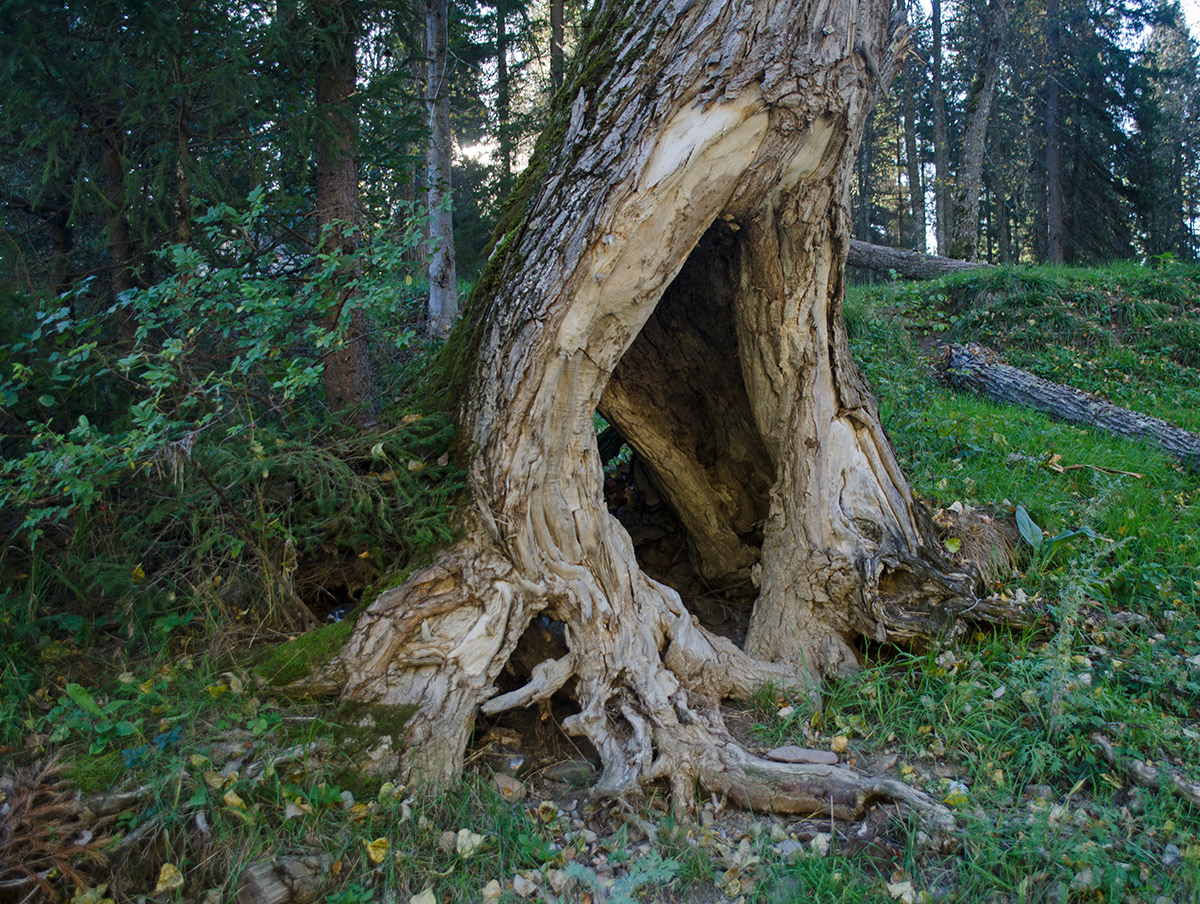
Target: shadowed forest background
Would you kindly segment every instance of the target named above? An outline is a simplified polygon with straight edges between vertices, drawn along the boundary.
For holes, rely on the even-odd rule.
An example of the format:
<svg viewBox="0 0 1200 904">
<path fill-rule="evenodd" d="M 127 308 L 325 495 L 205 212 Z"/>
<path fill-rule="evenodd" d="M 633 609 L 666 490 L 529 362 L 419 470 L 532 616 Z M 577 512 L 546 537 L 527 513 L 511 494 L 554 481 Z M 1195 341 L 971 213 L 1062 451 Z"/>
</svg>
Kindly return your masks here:
<svg viewBox="0 0 1200 904">
<path fill-rule="evenodd" d="M 579 50 L 598 11 L 576 2 L 120 2 L 0 2 L 0 859 L 0 900 L 304 902 L 569 901 L 1192 901 L 1200 886 L 1200 503 L 1194 470 L 1158 450 L 952 391 L 934 373 L 943 342 L 982 342 L 1033 373 L 1200 432 L 1200 58 L 1179 4 L 1096 0 L 973 0 L 892 10 L 912 26 L 909 53 L 889 85 L 870 51 L 860 52 L 876 96 L 855 160 L 847 207 L 855 240 L 994 265 L 922 283 L 853 270 L 845 308 L 852 353 L 874 389 L 898 458 L 932 517 L 940 555 L 981 572 L 985 595 L 1028 614 L 1022 627 L 964 631 L 929 645 L 862 644 L 856 674 L 830 683 L 821 701 L 781 682 L 731 704 L 730 730 L 755 751 L 799 745 L 923 791 L 958 817 L 960 843 L 934 850 L 910 817 L 881 810 L 852 823 L 727 813 L 724 799 L 698 799 L 696 822 L 678 822 L 655 793 L 632 808 L 587 800 L 597 758 L 562 732 L 563 701 L 477 723 L 462 783 L 434 798 L 361 773 L 369 738 L 402 730 L 330 698 L 318 679 L 368 603 L 427 564 L 456 537 L 468 481 L 446 393 L 446 327 L 481 278 L 537 177 L 525 167 L 595 60 Z M 704 582 L 685 531 L 641 458 L 597 415 L 606 504 L 629 533 L 641 569 L 684 595 L 699 625 L 742 644 L 747 617 L 734 592 Z M 536 619 L 500 688 L 518 690 L 538 663 L 562 654 L 557 622 Z"/>
</svg>

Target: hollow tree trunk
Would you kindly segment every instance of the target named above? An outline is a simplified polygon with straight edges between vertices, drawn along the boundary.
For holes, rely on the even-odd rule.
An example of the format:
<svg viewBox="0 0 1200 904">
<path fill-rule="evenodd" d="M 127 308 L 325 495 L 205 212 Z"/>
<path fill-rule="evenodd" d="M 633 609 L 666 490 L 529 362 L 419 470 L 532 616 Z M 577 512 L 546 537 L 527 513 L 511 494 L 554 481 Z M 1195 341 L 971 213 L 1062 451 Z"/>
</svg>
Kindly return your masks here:
<svg viewBox="0 0 1200 904">
<path fill-rule="evenodd" d="M 469 310 L 447 345 L 460 394 L 461 448 L 470 452 L 471 501 L 460 542 L 366 611 L 338 662 L 349 699 L 411 708 L 404 753 L 380 747 L 378 765 L 439 782 L 458 770 L 475 714 L 528 704 L 573 681 L 578 710 L 563 726 L 591 742 L 603 761 L 596 793 L 622 796 L 655 779 L 669 780 L 677 805 L 688 807 L 697 783 L 747 806 L 853 814 L 876 796 L 929 805 L 903 785 L 865 780 L 843 767 L 792 766 L 757 760 L 731 740 L 719 704 L 770 679 L 816 692 L 821 677 L 855 667 L 854 640 L 926 636 L 972 595 L 968 576 L 942 572 L 926 547 L 923 520 L 881 427 L 874 401 L 850 356 L 841 311 L 848 232 L 848 187 L 855 151 L 874 94 L 898 67 L 906 34 L 889 32 L 887 3 L 633 1 L 597 5 L 556 126 L 549 128 L 507 218 Z M 678 594 L 639 568 L 630 537 L 605 507 L 592 418 L 597 406 L 635 447 L 688 532 L 693 558 L 707 579 L 746 591 L 754 606 L 746 650 L 701 628 Z M 528 687 L 496 698 L 494 682 L 532 618 L 541 612 L 565 622 L 568 654 L 538 667 Z"/>
</svg>

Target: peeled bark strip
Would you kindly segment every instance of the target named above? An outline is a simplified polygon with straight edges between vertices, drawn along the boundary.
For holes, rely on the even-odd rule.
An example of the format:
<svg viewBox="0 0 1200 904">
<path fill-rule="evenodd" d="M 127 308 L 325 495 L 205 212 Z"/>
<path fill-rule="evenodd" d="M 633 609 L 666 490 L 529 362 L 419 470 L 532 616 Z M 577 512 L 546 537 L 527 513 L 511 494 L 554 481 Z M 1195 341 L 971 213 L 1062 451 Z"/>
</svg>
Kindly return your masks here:
<svg viewBox="0 0 1200 904">
<path fill-rule="evenodd" d="M 991 265 L 976 262 L 891 248 L 852 239 L 847 259 L 847 265 L 885 273 L 891 270 L 908 279 L 930 279 L 958 272 L 983 268 Z"/>
<path fill-rule="evenodd" d="M 1200 435 L 1179 428 L 1161 419 L 1120 407 L 1091 394 L 1040 378 L 1028 372 L 1006 365 L 995 352 L 975 344 L 949 346 L 944 353 L 939 367 L 948 383 L 956 388 L 967 389 L 996 401 L 1035 409 L 1061 421 L 1094 427 L 1125 438 L 1151 442 L 1194 470 L 1200 468 Z"/>
<path fill-rule="evenodd" d="M 767 680 L 816 692 L 822 677 L 856 667 L 855 641 L 918 635 L 972 601 L 970 576 L 944 572 L 849 349 L 841 313 L 850 167 L 874 95 L 896 73 L 907 30 L 890 32 L 887 3 L 634 0 L 597 5 L 561 110 L 514 195 L 526 206 L 504 220 L 486 273 L 446 349 L 459 372 L 461 449 L 468 450 L 471 500 L 460 541 L 399 588 L 382 594 L 361 619 L 334 670 L 347 675 L 346 698 L 412 709 L 404 751 L 380 750 L 377 765 L 407 778 L 444 782 L 459 769 L 476 711 L 498 692 L 494 682 L 535 615 L 562 621 L 568 653 L 535 671 L 529 685 L 491 703 L 492 711 L 532 703 L 571 680 L 577 709 L 563 727 L 591 743 L 602 759 L 595 794 L 620 798 L 659 778 L 670 783 L 678 807 L 689 808 L 697 785 L 749 806 L 794 811 L 858 813 L 876 799 L 898 800 L 943 825 L 945 810 L 905 786 L 859 776 L 850 769 L 770 763 L 743 752 L 723 724 L 721 699 L 746 696 Z M 598 407 L 639 454 L 688 533 L 694 563 L 708 578 L 756 594 L 746 651 L 702 628 L 678 594 L 641 570 L 629 534 L 605 507 L 593 419 Z"/>
</svg>

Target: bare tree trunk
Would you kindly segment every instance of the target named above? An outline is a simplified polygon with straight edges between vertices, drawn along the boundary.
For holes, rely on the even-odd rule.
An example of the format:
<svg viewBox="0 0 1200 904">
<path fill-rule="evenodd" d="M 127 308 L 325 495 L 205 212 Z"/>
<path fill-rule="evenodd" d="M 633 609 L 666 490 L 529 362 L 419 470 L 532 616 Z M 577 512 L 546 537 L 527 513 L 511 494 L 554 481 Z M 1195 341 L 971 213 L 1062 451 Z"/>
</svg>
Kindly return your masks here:
<svg viewBox="0 0 1200 904">
<path fill-rule="evenodd" d="M 1033 374 L 1005 364 L 996 353 L 975 344 L 948 346 L 939 367 L 947 382 L 959 389 L 967 389 L 998 402 L 1018 405 L 1040 411 L 1057 420 L 1094 427 L 1125 438 L 1150 442 L 1178 459 L 1193 470 L 1200 470 L 1200 434 L 1192 433 L 1158 418 L 1123 408 L 1089 393 L 1039 378 Z"/>
<path fill-rule="evenodd" d="M 956 272 L 978 269 L 989 265 L 981 263 L 904 250 L 853 240 L 850 244 L 846 265 L 884 273 L 891 271 L 908 279 L 930 279 Z"/>
<path fill-rule="evenodd" d="M 496 99 L 497 125 L 501 166 L 500 192 L 503 197 L 510 191 L 513 163 L 513 147 L 511 121 L 511 96 L 508 65 L 508 49 L 507 12 L 505 0 L 496 0 L 495 7 L 497 77 L 496 82 Z"/>
<path fill-rule="evenodd" d="M 564 74 L 564 0 L 550 0 L 550 22 L 551 30 L 550 53 L 550 72 L 551 84 L 553 91 L 557 92 L 562 86 Z"/>
<path fill-rule="evenodd" d="M 916 132 L 915 91 L 915 63 L 909 63 L 908 74 L 912 76 L 908 90 L 904 91 L 903 106 L 903 119 L 904 137 L 913 244 L 913 249 L 922 254 L 927 250 L 926 239 L 926 219 L 924 186 L 921 174 L 921 166 Z"/>
<path fill-rule="evenodd" d="M 352 106 L 357 74 L 356 54 L 359 23 L 356 18 L 356 0 L 322 0 L 313 7 L 318 25 L 327 35 L 320 45 L 328 50 L 319 61 L 316 77 L 316 104 L 318 120 L 316 190 L 317 216 L 322 254 L 344 257 L 353 254 L 357 246 L 356 230 L 359 220 L 357 153 L 357 115 Z M 351 408 L 360 424 L 374 423 L 377 406 L 364 311 L 354 303 L 356 275 L 348 267 L 339 269 L 328 288 L 332 301 L 324 326 L 338 335 L 341 343 L 324 360 L 324 382 L 328 404 L 335 412 Z"/>
<path fill-rule="evenodd" d="M 622 796 L 657 778 L 669 780 L 677 806 L 690 807 L 697 784 L 747 806 L 853 815 L 876 798 L 898 799 L 940 819 L 938 807 L 903 786 L 867 780 L 847 768 L 783 765 L 756 759 L 732 741 L 719 702 L 772 679 L 816 692 L 822 677 L 854 669 L 857 638 L 905 640 L 933 634 L 973 597 L 970 577 L 944 571 L 881 425 L 875 404 L 850 355 L 841 310 L 849 229 L 848 186 L 872 95 L 894 75 L 907 36 L 889 30 L 888 4 L 702 0 L 681 6 L 635 0 L 598 5 L 580 53 L 608 63 L 580 73 L 557 116 L 562 140 L 534 157 L 530 191 L 501 224 L 488 269 L 450 342 L 472 498 L 461 541 L 366 610 L 338 661 L 349 699 L 407 708 L 405 750 L 378 748 L 378 767 L 441 782 L 458 771 L 477 709 L 494 713 L 543 698 L 572 679 L 578 710 L 563 726 L 591 743 L 603 763 L 596 794 Z M 630 536 L 605 506 L 592 417 L 599 406 L 640 454 L 687 529 L 699 569 L 727 586 L 743 583 L 754 602 L 746 650 L 701 628 L 678 593 L 648 576 L 636 559 Z M 543 665 L 527 687 L 496 698 L 495 680 L 533 617 L 541 612 L 564 622 L 568 653 Z"/>
<path fill-rule="evenodd" d="M 966 109 L 966 126 L 949 218 L 950 229 L 946 256 L 972 261 L 978 257 L 979 214 L 983 163 L 986 144 L 986 131 L 1000 68 L 1002 36 L 1007 16 L 1002 0 L 991 0 L 987 14 L 982 19 L 984 30 L 976 76 L 969 91 Z"/>
<path fill-rule="evenodd" d="M 1047 257 L 1052 264 L 1065 262 L 1063 240 L 1064 229 L 1061 143 L 1061 127 L 1059 107 L 1059 87 L 1058 76 L 1060 65 L 1059 0 L 1047 0 L 1047 46 L 1046 119 L 1047 223 Z"/>
<path fill-rule="evenodd" d="M 932 0 L 932 34 L 933 44 L 931 64 L 932 69 L 935 181 L 935 231 L 938 253 L 945 256 L 950 234 L 950 205 L 949 201 L 950 185 L 949 144 L 947 118 L 943 85 L 942 33 L 941 0 Z"/>
<path fill-rule="evenodd" d="M 448 24 L 448 0 L 426 0 L 425 34 L 427 65 L 426 94 L 430 139 L 427 160 L 427 192 L 429 215 L 429 233 L 431 242 L 429 314 L 429 327 L 432 336 L 446 337 L 458 313 L 457 279 L 455 257 L 452 203 L 451 137 L 449 111 Z"/>
</svg>

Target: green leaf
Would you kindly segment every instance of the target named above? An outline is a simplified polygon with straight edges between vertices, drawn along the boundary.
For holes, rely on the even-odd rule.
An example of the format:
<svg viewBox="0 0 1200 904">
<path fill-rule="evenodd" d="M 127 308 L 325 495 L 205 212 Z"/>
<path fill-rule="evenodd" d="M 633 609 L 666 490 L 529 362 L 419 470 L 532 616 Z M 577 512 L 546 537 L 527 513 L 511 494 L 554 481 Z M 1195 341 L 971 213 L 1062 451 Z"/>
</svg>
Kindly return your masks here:
<svg viewBox="0 0 1200 904">
<path fill-rule="evenodd" d="M 1016 508 L 1016 521 L 1021 536 L 1035 551 L 1040 549 L 1043 543 L 1043 536 L 1041 528 L 1036 524 L 1022 505 L 1018 504 Z"/>
<path fill-rule="evenodd" d="M 51 407 L 56 404 L 56 400 L 50 395 L 45 394 L 39 397 L 39 404 L 45 407 Z"/>
<path fill-rule="evenodd" d="M 65 688 L 66 695 L 83 709 L 89 713 L 96 717 L 103 717 L 104 713 L 88 690 L 75 683 L 68 683 Z"/>
</svg>

